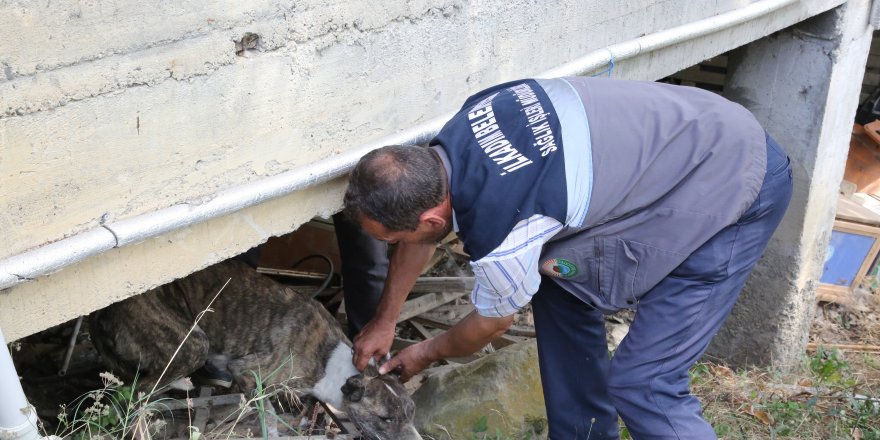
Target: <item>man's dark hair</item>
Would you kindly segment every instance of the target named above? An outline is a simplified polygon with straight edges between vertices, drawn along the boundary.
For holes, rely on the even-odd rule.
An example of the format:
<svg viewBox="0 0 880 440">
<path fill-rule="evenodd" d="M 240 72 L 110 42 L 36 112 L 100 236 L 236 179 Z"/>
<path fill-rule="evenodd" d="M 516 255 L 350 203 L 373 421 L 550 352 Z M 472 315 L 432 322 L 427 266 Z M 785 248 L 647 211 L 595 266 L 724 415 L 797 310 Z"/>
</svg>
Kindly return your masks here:
<svg viewBox="0 0 880 440">
<path fill-rule="evenodd" d="M 413 231 L 418 227 L 420 214 L 440 204 L 445 198 L 445 174 L 439 159 L 430 149 L 419 146 L 405 146 L 393 145 L 380 148 L 369 153 L 362 157 L 351 174 L 349 185 L 344 197 L 345 213 L 353 221 L 358 223 L 363 215 L 376 221 L 392 231 Z"/>
</svg>

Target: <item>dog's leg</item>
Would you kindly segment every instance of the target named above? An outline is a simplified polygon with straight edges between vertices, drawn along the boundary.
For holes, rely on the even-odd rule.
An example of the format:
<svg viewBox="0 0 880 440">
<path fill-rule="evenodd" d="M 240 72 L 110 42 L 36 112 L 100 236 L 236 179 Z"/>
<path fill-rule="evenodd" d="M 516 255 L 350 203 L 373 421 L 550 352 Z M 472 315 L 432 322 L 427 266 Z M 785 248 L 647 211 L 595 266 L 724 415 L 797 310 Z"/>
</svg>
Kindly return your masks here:
<svg viewBox="0 0 880 440">
<path fill-rule="evenodd" d="M 191 373 L 205 364 L 209 348 L 208 337 L 198 326 L 187 336 L 192 324 L 184 314 L 171 312 L 157 299 L 157 295 L 145 294 L 113 305 L 92 317 L 91 324 L 92 339 L 108 366 L 130 380 L 137 379 L 137 390 L 151 391 L 162 374 L 163 386 Z"/>
<path fill-rule="evenodd" d="M 166 364 L 168 367 L 162 379 L 161 386 L 170 381 L 169 387 L 174 389 L 187 390 L 191 390 L 195 388 L 190 379 L 186 380 L 187 377 L 191 378 L 194 372 L 204 366 L 209 356 L 210 344 L 208 337 L 202 329 L 195 325 L 192 331 L 182 344 L 177 352 L 168 357 Z M 188 333 L 189 328 L 185 329 Z"/>
</svg>

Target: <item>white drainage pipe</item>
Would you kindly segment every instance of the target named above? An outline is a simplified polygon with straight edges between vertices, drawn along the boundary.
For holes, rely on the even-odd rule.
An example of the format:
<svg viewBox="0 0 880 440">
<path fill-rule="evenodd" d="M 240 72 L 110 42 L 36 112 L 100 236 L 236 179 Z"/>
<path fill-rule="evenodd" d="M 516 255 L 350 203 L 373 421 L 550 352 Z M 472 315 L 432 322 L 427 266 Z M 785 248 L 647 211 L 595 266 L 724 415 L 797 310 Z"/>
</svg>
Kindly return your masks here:
<svg viewBox="0 0 880 440">
<path fill-rule="evenodd" d="M 2 398 L 0 398 L 0 440 L 35 440 L 41 438 L 37 426 L 37 418 L 35 410 L 27 401 L 21 386 L 1 329 L 0 332 L 0 374 L 0 391 L 2 391 Z"/>
</svg>

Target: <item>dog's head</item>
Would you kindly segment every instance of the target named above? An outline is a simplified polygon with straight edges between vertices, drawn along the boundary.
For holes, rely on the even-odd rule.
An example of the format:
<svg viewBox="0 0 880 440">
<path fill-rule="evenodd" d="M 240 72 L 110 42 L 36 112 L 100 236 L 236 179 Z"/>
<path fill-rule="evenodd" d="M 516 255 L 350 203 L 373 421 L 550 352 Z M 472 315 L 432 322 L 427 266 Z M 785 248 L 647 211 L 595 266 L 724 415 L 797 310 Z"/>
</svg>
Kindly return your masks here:
<svg viewBox="0 0 880 440">
<path fill-rule="evenodd" d="M 381 375 L 369 374 L 360 374 L 350 377 L 342 388 L 345 411 L 367 440 L 422 440 L 413 424 L 415 405 L 396 375 L 392 374 Z"/>
</svg>

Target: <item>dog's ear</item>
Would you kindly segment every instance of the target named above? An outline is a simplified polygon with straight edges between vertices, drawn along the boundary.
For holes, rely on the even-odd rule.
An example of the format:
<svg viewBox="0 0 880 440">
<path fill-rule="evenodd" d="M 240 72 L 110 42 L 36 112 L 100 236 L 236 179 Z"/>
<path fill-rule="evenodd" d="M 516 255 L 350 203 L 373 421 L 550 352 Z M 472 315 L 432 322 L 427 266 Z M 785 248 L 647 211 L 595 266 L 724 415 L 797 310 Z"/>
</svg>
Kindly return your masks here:
<svg viewBox="0 0 880 440">
<path fill-rule="evenodd" d="M 349 377 L 341 388 L 342 393 L 346 399 L 352 402 L 357 402 L 361 400 L 363 396 L 366 384 L 363 374 L 359 374 Z"/>
<path fill-rule="evenodd" d="M 372 363 L 368 364 L 363 373 L 367 378 L 372 379 L 377 378 L 379 375 L 379 368 L 376 364 Z"/>
</svg>

